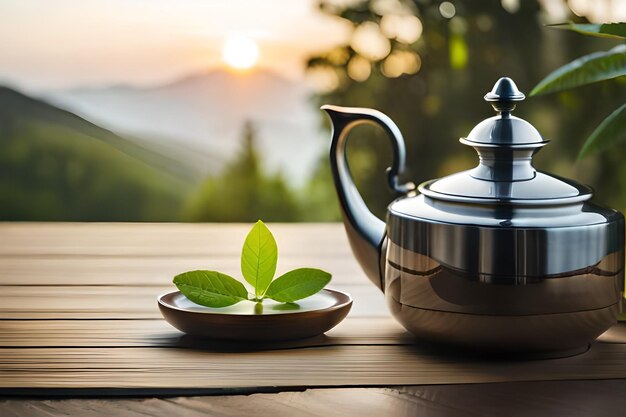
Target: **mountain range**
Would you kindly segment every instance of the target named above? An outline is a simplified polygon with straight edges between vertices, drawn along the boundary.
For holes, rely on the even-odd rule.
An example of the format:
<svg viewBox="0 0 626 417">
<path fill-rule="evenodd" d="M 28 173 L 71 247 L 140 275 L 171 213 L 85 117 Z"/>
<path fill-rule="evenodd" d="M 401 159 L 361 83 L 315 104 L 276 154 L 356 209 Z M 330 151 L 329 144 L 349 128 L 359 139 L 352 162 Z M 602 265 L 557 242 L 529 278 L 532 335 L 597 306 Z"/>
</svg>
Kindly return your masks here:
<svg viewBox="0 0 626 417">
<path fill-rule="evenodd" d="M 249 120 L 256 128 L 256 142 L 266 168 L 271 172 L 281 171 L 292 184 L 302 184 L 312 172 L 328 143 L 327 134 L 320 130 L 320 115 L 309 99 L 311 92 L 305 84 L 292 81 L 267 70 L 257 70 L 240 74 L 220 69 L 191 75 L 159 86 L 145 87 L 123 85 L 101 88 L 80 88 L 44 92 L 41 96 L 57 106 L 73 112 L 99 125 L 128 137 L 142 138 L 150 148 L 169 155 L 190 166 L 208 173 L 219 169 L 220 161 L 231 160 L 240 148 L 243 125 Z"/>
<path fill-rule="evenodd" d="M 141 143 L 104 129 L 72 113 L 5 87 L 0 87 L 0 220 L 149 221 L 171 221 L 179 219 L 181 206 L 188 195 L 199 182 L 202 174 L 178 159 L 146 147 Z"/>
</svg>

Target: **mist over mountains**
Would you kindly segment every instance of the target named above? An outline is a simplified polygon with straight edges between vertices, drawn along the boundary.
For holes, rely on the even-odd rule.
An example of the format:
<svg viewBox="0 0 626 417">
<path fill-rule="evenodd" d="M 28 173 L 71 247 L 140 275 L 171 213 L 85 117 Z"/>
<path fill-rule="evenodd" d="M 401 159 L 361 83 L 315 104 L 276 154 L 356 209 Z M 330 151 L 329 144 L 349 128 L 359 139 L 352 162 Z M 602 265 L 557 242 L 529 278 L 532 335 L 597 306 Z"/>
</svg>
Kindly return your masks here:
<svg viewBox="0 0 626 417">
<path fill-rule="evenodd" d="M 306 85 L 289 80 L 269 71 L 261 70 L 241 74 L 217 70 L 188 76 L 167 84 L 146 88 L 122 85 L 105 88 L 81 88 L 48 92 L 41 95 L 48 101 L 83 117 L 101 126 L 126 136 L 138 137 L 145 141 L 147 146 L 178 159 L 208 174 L 220 170 L 220 164 L 234 157 L 241 145 L 242 128 L 246 121 L 252 121 L 257 131 L 257 145 L 266 168 L 272 172 L 281 171 L 292 184 L 301 184 L 310 174 L 327 146 L 329 136 L 319 128 L 321 116 L 309 100 L 310 90 Z"/>
<path fill-rule="evenodd" d="M 199 173 L 176 159 L 143 146 L 139 143 L 102 128 L 70 112 L 58 108 L 9 88 L 0 86 L 0 220 L 75 221 L 174 221 L 179 219 L 182 204 L 198 183 Z"/>
</svg>

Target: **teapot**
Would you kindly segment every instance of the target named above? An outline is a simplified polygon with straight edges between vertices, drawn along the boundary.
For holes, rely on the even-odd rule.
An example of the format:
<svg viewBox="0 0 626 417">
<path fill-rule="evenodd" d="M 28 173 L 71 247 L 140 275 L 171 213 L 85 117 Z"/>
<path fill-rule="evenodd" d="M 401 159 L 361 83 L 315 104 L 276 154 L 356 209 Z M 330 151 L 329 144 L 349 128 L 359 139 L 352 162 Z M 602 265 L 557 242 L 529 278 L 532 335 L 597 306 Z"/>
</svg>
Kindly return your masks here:
<svg viewBox="0 0 626 417">
<path fill-rule="evenodd" d="M 377 110 L 323 105 L 333 126 L 330 159 L 333 178 L 348 239 L 355 257 L 370 280 L 384 292 L 389 309 L 396 320 L 421 340 L 473 350 L 547 357 L 567 356 L 586 351 L 592 342 L 616 322 L 622 297 L 624 276 L 624 216 L 619 212 L 593 204 L 591 188 L 570 180 L 536 170 L 532 164 L 532 156 L 548 143 L 530 123 L 511 114 L 517 103 L 526 97 L 510 78 L 502 77 L 484 97 L 498 114 L 477 124 L 460 143 L 474 148 L 480 159 L 475 168 L 423 183 L 416 187 L 413 183 L 400 183 L 399 178 L 405 168 L 405 144 L 400 130 L 390 118 Z M 385 223 L 370 212 L 353 182 L 346 157 L 346 145 L 350 129 L 364 123 L 380 125 L 390 139 L 394 158 L 387 172 L 389 186 L 402 196 L 389 204 Z"/>
</svg>

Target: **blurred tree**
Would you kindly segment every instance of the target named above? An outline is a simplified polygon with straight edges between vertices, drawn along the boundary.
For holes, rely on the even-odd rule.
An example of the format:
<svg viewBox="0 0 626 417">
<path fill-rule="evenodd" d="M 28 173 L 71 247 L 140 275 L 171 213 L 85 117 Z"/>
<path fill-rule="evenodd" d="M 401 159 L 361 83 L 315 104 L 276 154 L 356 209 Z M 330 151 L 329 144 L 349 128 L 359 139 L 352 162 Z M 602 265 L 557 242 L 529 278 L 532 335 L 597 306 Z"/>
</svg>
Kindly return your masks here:
<svg viewBox="0 0 626 417">
<path fill-rule="evenodd" d="M 299 219 L 300 212 L 298 204 L 292 192 L 280 174 L 270 175 L 264 173 L 255 144 L 255 131 L 252 124 L 249 122 L 244 125 L 243 146 L 240 155 L 229 163 L 221 174 L 206 180 L 188 202 L 184 215 L 184 220 L 199 222 L 253 222 L 259 219 L 269 222 L 276 221 L 294 221 Z"/>
<path fill-rule="evenodd" d="M 299 221 L 308 222 L 331 221 L 341 221 L 341 217 L 332 178 L 329 160 L 325 155 L 316 168 L 311 179 L 301 192 L 302 207 L 306 208 L 302 211 Z"/>
<path fill-rule="evenodd" d="M 544 74 L 575 57 L 598 48 L 597 43 L 604 40 L 574 39 L 544 28 L 541 21 L 546 14 L 539 1 L 505 1 L 364 0 L 355 2 L 321 1 L 320 10 L 350 22 L 353 29 L 348 42 L 308 60 L 309 75 L 326 89 L 317 96 L 318 104 L 328 103 L 349 106 L 373 107 L 389 115 L 399 126 L 407 143 L 409 179 L 416 183 L 477 165 L 477 157 L 472 149 L 460 145 L 457 140 L 468 133 L 476 124 L 495 113 L 482 98 L 500 76 L 511 76 L 522 90 L 528 92 Z M 576 162 L 576 153 L 588 133 L 623 97 L 619 79 L 608 83 L 602 101 L 595 99 L 598 92 L 583 88 L 575 92 L 562 93 L 554 97 L 532 99 L 520 104 L 515 113 L 533 123 L 544 136 L 555 141 L 535 157 L 535 165 L 542 170 L 547 170 L 591 184 L 596 188 L 598 201 L 618 207 L 626 207 L 626 169 L 623 163 L 624 155 L 603 155 L 594 159 Z M 382 132 L 372 127 L 358 127 L 355 131 L 348 147 L 348 159 L 357 184 L 365 199 L 376 214 L 382 216 L 393 195 L 388 191 L 384 171 L 391 161 L 387 141 L 381 138 Z M 318 198 L 332 194 L 317 193 Z M 324 179 L 319 175 L 314 181 L 320 182 Z M 568 8 L 563 0 L 560 6 Z"/>
</svg>

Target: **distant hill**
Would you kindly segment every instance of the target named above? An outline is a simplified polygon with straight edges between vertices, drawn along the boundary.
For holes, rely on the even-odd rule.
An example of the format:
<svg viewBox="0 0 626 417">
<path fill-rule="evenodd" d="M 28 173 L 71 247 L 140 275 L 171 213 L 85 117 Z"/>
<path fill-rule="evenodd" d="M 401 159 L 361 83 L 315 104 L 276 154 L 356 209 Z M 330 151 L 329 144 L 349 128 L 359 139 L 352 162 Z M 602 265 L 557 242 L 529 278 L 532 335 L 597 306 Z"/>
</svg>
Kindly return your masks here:
<svg viewBox="0 0 626 417">
<path fill-rule="evenodd" d="M 135 135 L 150 139 L 155 145 L 168 146 L 172 149 L 171 157 L 177 157 L 176 149 L 193 149 L 199 155 L 214 155 L 223 160 L 231 159 L 241 145 L 241 132 L 246 121 L 253 121 L 258 131 L 260 153 L 267 168 L 284 172 L 288 178 L 297 183 L 308 177 L 328 144 L 327 133 L 321 132 L 319 124 L 320 113 L 309 101 L 310 90 L 302 83 L 292 81 L 266 70 L 258 70 L 243 74 L 219 70 L 191 75 L 161 86 L 147 88 L 119 85 L 108 88 L 83 88 L 45 93 L 44 97 L 59 106 L 74 112 L 102 126 L 125 135 Z"/>
<path fill-rule="evenodd" d="M 76 115 L 25 95 L 6 87 L 0 87 L 0 220 L 50 220 L 111 221 L 122 220 L 177 221 L 183 200 L 198 180 L 199 174 L 177 161 L 100 127 Z"/>
</svg>

